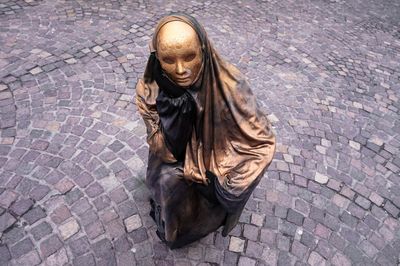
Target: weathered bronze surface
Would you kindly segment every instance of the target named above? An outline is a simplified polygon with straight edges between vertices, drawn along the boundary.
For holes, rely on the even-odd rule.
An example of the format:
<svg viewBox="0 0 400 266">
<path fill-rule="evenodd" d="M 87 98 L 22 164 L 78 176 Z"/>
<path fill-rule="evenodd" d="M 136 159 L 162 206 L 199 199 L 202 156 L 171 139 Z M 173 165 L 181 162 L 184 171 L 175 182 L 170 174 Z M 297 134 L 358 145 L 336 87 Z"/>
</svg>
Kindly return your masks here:
<svg viewBox="0 0 400 266">
<path fill-rule="evenodd" d="M 149 148 L 150 152 L 146 182 L 152 194 L 154 206 L 159 207 L 159 218 L 155 217 L 159 232 L 171 248 L 178 247 L 196 240 L 223 225 L 225 235 L 236 225 L 245 203 L 260 180 L 271 161 L 275 150 L 275 140 L 270 124 L 265 115 L 258 110 L 255 98 L 245 78 L 236 67 L 222 60 L 211 44 L 202 26 L 192 17 L 185 15 L 172 15 L 162 19 L 156 28 L 152 43 L 156 57 L 150 56 L 143 79 L 138 81 L 136 101 L 147 127 Z M 173 83 L 172 87 L 190 94 L 195 101 L 196 109 L 196 117 L 193 126 L 194 130 L 188 143 L 181 143 L 187 147 L 184 160 L 178 161 L 167 148 L 166 139 L 162 131 L 163 126 L 157 111 L 157 96 L 167 88 L 160 87 L 154 78 L 159 71 L 164 72 Z M 157 64 L 162 65 L 160 70 L 156 69 Z M 179 97 L 173 99 L 176 103 Z"/>
</svg>

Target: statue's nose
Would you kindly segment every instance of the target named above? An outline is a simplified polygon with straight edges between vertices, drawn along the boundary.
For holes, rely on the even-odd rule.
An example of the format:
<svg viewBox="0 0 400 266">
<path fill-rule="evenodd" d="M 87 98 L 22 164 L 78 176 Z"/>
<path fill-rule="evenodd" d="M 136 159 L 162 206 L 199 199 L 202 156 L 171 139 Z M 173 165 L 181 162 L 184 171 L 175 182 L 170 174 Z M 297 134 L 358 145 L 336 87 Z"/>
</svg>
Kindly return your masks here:
<svg viewBox="0 0 400 266">
<path fill-rule="evenodd" d="M 176 74 L 184 74 L 185 70 L 184 66 L 183 66 L 182 62 L 179 62 L 179 60 L 176 64 Z"/>
</svg>

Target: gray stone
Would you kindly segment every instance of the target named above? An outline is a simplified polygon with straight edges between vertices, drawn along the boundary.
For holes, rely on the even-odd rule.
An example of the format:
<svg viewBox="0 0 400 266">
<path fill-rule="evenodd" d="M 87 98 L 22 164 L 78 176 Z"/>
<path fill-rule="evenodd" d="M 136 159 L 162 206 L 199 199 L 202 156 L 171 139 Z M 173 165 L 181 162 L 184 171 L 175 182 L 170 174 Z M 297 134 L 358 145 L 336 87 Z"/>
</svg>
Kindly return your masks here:
<svg viewBox="0 0 400 266">
<path fill-rule="evenodd" d="M 60 239 L 55 235 L 53 235 L 43 241 L 40 245 L 40 250 L 43 257 L 47 257 L 57 252 L 63 245 Z"/>
<path fill-rule="evenodd" d="M 17 221 L 14 216 L 13 216 L 7 212 L 6 212 L 1 215 L 0 216 L 0 231 L 1 233 L 8 229 L 9 228 Z"/>
<path fill-rule="evenodd" d="M 41 219 L 46 217 L 46 214 L 42 208 L 38 206 L 32 209 L 24 215 L 23 214 L 23 219 L 25 219 L 28 223 L 32 225 L 32 224 Z"/>
<path fill-rule="evenodd" d="M 22 240 L 14 245 L 10 247 L 10 251 L 13 258 L 15 259 L 20 257 L 25 254 L 26 254 L 34 249 L 34 245 L 30 238 L 26 238 Z"/>
</svg>

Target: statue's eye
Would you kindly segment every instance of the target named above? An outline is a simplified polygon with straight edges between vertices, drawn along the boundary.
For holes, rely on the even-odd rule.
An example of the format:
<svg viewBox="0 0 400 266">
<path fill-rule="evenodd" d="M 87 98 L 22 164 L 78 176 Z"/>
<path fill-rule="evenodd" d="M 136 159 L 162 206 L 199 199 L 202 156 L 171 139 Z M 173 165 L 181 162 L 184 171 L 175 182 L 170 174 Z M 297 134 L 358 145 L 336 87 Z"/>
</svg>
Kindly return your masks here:
<svg viewBox="0 0 400 266">
<path fill-rule="evenodd" d="M 169 57 L 166 57 L 162 58 L 162 60 L 163 61 L 168 64 L 173 64 L 174 62 L 175 61 L 171 58 Z"/>
<path fill-rule="evenodd" d="M 187 62 L 189 62 L 193 60 L 196 56 L 196 54 L 195 53 L 191 53 L 189 54 L 186 56 L 185 56 L 184 60 Z"/>
</svg>

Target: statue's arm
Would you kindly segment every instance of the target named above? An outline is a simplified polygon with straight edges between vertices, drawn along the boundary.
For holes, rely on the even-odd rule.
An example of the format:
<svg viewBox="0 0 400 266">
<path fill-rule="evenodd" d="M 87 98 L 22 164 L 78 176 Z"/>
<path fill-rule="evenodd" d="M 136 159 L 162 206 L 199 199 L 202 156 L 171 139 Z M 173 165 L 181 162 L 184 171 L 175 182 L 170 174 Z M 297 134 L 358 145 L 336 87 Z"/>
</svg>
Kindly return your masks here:
<svg viewBox="0 0 400 266">
<path fill-rule="evenodd" d="M 153 102 L 154 94 L 146 85 L 140 78 L 136 86 L 136 103 L 138 110 L 142 117 L 146 126 L 147 132 L 147 142 L 149 146 L 150 151 L 154 153 L 160 157 L 164 162 L 169 163 L 173 163 L 177 161 L 172 154 L 168 149 L 165 143 L 165 140 L 161 130 L 160 119 L 156 109 L 155 98 Z"/>
</svg>

